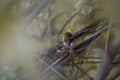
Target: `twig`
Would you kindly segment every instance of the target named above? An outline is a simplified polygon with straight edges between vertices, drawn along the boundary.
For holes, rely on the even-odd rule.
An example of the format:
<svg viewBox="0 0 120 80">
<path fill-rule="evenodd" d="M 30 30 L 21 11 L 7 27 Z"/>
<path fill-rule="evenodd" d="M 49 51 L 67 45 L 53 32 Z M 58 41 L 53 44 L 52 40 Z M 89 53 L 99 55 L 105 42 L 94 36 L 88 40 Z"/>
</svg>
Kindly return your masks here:
<svg viewBox="0 0 120 80">
<path fill-rule="evenodd" d="M 86 49 L 90 44 L 92 40 L 92 42 L 104 31 L 107 27 L 108 26 L 105 27 L 102 29 L 98 31 L 91 36 L 87 39 L 82 42 L 73 48 L 73 50 L 77 51 L 77 54 L 75 55 L 79 55 L 79 53 Z M 52 66 L 57 67 L 63 64 L 70 58 L 70 54 L 67 54 L 66 56 L 57 63 Z"/>
<path fill-rule="evenodd" d="M 102 32 L 106 30 L 108 26 L 104 26 L 102 29 L 96 32 L 87 39 L 80 43 L 72 49 L 74 50 L 78 50 L 87 46 L 91 44 L 90 43 L 94 41 Z"/>
<path fill-rule="evenodd" d="M 107 52 L 109 41 L 110 33 L 112 25 L 111 20 L 110 18 L 109 25 L 107 33 L 106 43 L 105 48 L 105 52 Z"/>
<path fill-rule="evenodd" d="M 67 78 L 65 77 L 57 71 L 52 67 L 45 62 L 45 61 L 41 59 L 35 54 L 35 57 L 39 59 L 38 60 L 46 65 L 51 69 L 53 70 L 51 71 L 53 71 L 59 75 L 59 76 L 65 80 L 67 80 Z"/>
<path fill-rule="evenodd" d="M 80 70 L 83 74 L 87 74 L 85 75 L 91 80 L 95 80 L 90 76 L 88 75 L 86 71 L 84 71 L 81 67 Z"/>
<path fill-rule="evenodd" d="M 40 25 L 37 17 L 36 19 L 36 23 L 39 30 L 41 36 L 41 30 Z"/>
<path fill-rule="evenodd" d="M 22 21 L 26 22 L 21 26 L 27 27 L 25 26 L 29 26 L 27 25 L 31 24 L 32 21 L 41 13 L 43 9 L 45 9 L 47 5 L 48 5 L 51 0 L 39 0 L 38 5 L 34 5 L 36 6 L 29 12 L 32 12 L 28 14 L 30 15 L 24 16 L 24 20 L 23 21 L 23 17 L 21 20 L 21 16 L 17 15 L 19 16 L 16 16 L 15 20 L 16 18 L 17 22 L 16 20 L 16 24 L 21 23 L 22 23 Z M 19 19 L 19 20 L 18 21 L 18 19 Z"/>
<path fill-rule="evenodd" d="M 101 61 L 85 61 L 87 62 L 82 61 L 77 63 L 71 64 L 67 64 L 64 66 L 73 65 L 79 65 L 84 63 L 85 64 L 99 64 L 103 62 Z M 115 61 L 110 64 L 120 64 L 120 61 Z"/>
<path fill-rule="evenodd" d="M 97 31 L 96 30 L 96 28 L 98 25 L 101 26 L 103 26 L 99 28 L 102 28 L 106 25 L 108 25 L 106 21 L 105 23 L 101 25 L 99 25 L 101 21 L 105 19 L 100 19 L 96 21 L 82 29 L 74 34 L 71 39 L 74 40 L 82 36 L 83 35 L 93 32 Z"/>
<path fill-rule="evenodd" d="M 76 16 L 78 12 L 75 12 L 75 13 L 71 15 L 68 19 L 63 25 L 61 29 L 58 33 L 57 35 L 60 35 L 68 23 Z"/>
<path fill-rule="evenodd" d="M 117 79 L 120 75 L 120 70 L 115 73 L 109 78 L 106 80 L 116 80 L 116 77 Z"/>
<path fill-rule="evenodd" d="M 99 25 L 100 22 L 100 21 L 104 19 L 100 19 L 95 22 L 82 29 L 74 34 L 73 35 L 73 36 L 61 42 L 61 43 L 67 41 L 67 40 L 71 40 L 71 42 L 80 37 L 83 35 L 93 32 L 96 32 L 108 25 L 107 21 L 104 23 L 103 24 Z M 96 26 L 98 26 L 98 25 L 100 26 L 98 30 L 96 30 Z M 102 27 L 101 28 L 101 26 L 102 26 Z"/>
<path fill-rule="evenodd" d="M 107 52 L 103 55 L 103 59 L 101 64 L 99 76 L 98 76 L 97 80 L 105 80 L 112 68 L 111 64 L 115 57 L 118 53 L 118 52 L 120 45 L 119 46 L 120 40 L 118 39 L 118 35 L 115 39 L 115 44 L 113 41 L 112 43 L 108 48 Z"/>
</svg>

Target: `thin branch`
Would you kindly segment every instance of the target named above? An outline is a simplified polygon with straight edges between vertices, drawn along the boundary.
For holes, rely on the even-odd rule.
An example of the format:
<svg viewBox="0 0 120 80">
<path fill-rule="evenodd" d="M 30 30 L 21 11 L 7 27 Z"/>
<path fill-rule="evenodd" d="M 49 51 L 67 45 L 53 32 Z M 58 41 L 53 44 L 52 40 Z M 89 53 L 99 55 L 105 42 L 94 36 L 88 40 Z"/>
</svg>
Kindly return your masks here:
<svg viewBox="0 0 120 80">
<path fill-rule="evenodd" d="M 98 31 L 92 35 L 87 39 L 82 42 L 73 48 L 73 50 L 77 51 L 77 52 L 76 56 L 80 54 L 79 53 L 86 49 L 90 44 L 92 40 L 92 43 L 101 33 L 107 29 L 107 26 L 104 27 L 104 28 Z M 69 61 L 67 60 L 71 57 L 70 54 L 65 54 L 67 55 L 55 64 L 53 65 L 54 69 L 56 66 L 56 68 L 63 64 L 67 61 Z M 49 70 L 49 69 L 48 68 L 48 70 Z"/>
<path fill-rule="evenodd" d="M 112 25 L 112 23 L 110 22 L 112 22 L 110 18 L 109 25 L 107 33 L 106 43 L 105 48 L 105 53 L 107 51 L 109 42 L 110 33 Z"/>
<path fill-rule="evenodd" d="M 41 59 L 35 54 L 34 54 L 37 59 L 38 57 L 38 60 L 46 65 L 51 69 L 53 70 L 51 71 L 53 71 L 57 74 L 62 78 L 65 80 L 67 80 L 67 78 L 62 75 L 62 74 L 57 71 L 52 67 L 45 62 L 45 61 Z"/>
<path fill-rule="evenodd" d="M 57 35 L 60 35 L 68 23 L 76 16 L 78 12 L 76 12 L 70 16 L 63 25 L 61 29 L 58 33 Z"/>
<path fill-rule="evenodd" d="M 86 34 L 93 33 L 96 31 L 96 32 L 103 28 L 104 27 L 108 25 L 108 22 L 107 21 L 104 23 L 100 25 L 99 25 L 102 20 L 103 20 L 105 19 L 100 19 L 91 24 L 82 29 L 74 34 L 73 35 L 73 36 L 61 42 L 61 43 L 68 40 L 71 40 L 71 42 L 82 36 Z M 99 26 L 98 28 L 100 29 L 96 30 L 96 27 Z M 101 28 L 101 26 L 102 26 L 102 27 Z"/>
<path fill-rule="evenodd" d="M 64 66 L 74 65 L 87 64 L 99 64 L 103 62 L 101 61 L 89 61 L 83 62 L 85 61 L 80 61 L 80 62 L 72 64 L 67 64 Z M 120 61 L 115 61 L 110 64 L 120 64 Z"/>
<path fill-rule="evenodd" d="M 104 23 L 103 24 L 99 25 L 101 23 L 101 21 L 103 21 L 104 19 L 100 19 L 95 21 L 96 21 L 77 32 L 71 37 L 71 40 L 74 40 L 82 36 L 81 36 L 89 33 L 95 32 L 96 31 L 96 28 L 97 26 L 100 26 L 100 27 L 98 27 L 100 29 L 100 28 L 103 28 L 104 26 L 108 25 L 108 22 L 107 21 Z M 101 27 L 102 26 L 102 27 Z"/>
<path fill-rule="evenodd" d="M 24 21 L 24 22 L 26 22 L 22 25 L 20 25 L 25 27 L 28 26 L 30 24 L 31 24 L 32 21 L 41 13 L 43 9 L 45 9 L 47 5 L 48 5 L 51 0 L 41 0 L 37 3 L 39 4 L 34 6 L 36 7 L 31 11 L 32 12 L 28 14 L 30 15 L 24 16 L 24 19 L 23 21 L 23 17 L 22 19 L 21 16 L 18 15 L 15 19 L 16 20 L 17 20 L 16 24 L 21 23 Z M 18 19 L 19 19 L 19 20 L 18 21 Z"/>
<path fill-rule="evenodd" d="M 115 73 L 109 78 L 106 80 L 116 80 L 120 75 L 120 70 Z"/>
<path fill-rule="evenodd" d="M 40 19 L 36 18 L 36 23 L 39 30 L 40 36 L 41 34 L 41 30 L 39 22 L 39 20 Z"/>
<path fill-rule="evenodd" d="M 46 7 L 49 3 L 51 0 L 40 0 L 39 4 L 38 4 L 34 10 L 33 10 L 31 14 L 30 12 L 30 15 L 28 17 L 28 21 L 27 22 L 31 23 L 31 21 L 35 19 L 41 12 L 45 7 L 46 9 Z"/>
<path fill-rule="evenodd" d="M 106 30 L 108 26 L 105 25 L 102 29 L 96 32 L 87 39 L 80 43 L 72 49 L 75 50 L 77 50 L 85 47 L 89 45 L 90 45 L 90 43 L 96 39 L 100 34 Z"/>
<path fill-rule="evenodd" d="M 107 52 L 103 55 L 103 59 L 100 67 L 100 72 L 97 80 L 105 80 L 112 68 L 111 64 L 115 57 L 119 52 L 118 52 L 120 45 L 119 46 L 120 42 L 120 38 L 119 40 L 118 35 L 115 39 L 115 42 L 112 42 L 112 43 L 108 48 Z"/>
<path fill-rule="evenodd" d="M 81 72 L 87 76 L 90 80 L 95 80 L 90 76 L 88 75 L 86 71 L 84 71 L 81 67 L 79 68 Z"/>
</svg>

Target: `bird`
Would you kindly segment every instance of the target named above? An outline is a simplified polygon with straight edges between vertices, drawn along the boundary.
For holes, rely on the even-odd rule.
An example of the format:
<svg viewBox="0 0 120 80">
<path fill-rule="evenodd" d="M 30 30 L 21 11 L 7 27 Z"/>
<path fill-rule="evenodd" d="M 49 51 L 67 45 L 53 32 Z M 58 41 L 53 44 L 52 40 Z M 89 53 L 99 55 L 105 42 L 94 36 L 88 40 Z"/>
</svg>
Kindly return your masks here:
<svg viewBox="0 0 120 80">
<path fill-rule="evenodd" d="M 65 58 L 64 57 L 68 52 L 69 51 L 70 51 L 71 42 L 70 38 L 72 37 L 72 33 L 67 31 L 68 32 L 64 32 L 66 33 L 64 34 L 61 41 L 63 42 L 59 43 L 59 45 L 57 45 L 57 54 L 58 52 L 61 56 L 61 58 Z M 73 44 L 72 43 L 72 45 L 73 45 Z"/>
<path fill-rule="evenodd" d="M 68 46 L 70 45 L 70 38 L 72 37 L 72 33 L 70 32 L 66 32 L 63 36 L 63 45 Z"/>
<path fill-rule="evenodd" d="M 70 48 L 74 47 L 76 43 L 75 44 L 75 40 L 71 40 L 72 35 L 73 36 L 71 32 L 65 32 L 64 36 L 63 37 L 63 45 L 69 47 Z"/>
<path fill-rule="evenodd" d="M 73 64 L 74 62 L 74 52 L 73 48 L 74 48 L 76 44 L 75 40 L 73 40 L 71 39 L 73 35 L 72 34 L 71 32 L 66 32 L 63 37 L 63 44 L 64 48 L 62 49 L 66 50 L 64 51 L 69 50 L 70 58 L 70 63 Z"/>
</svg>

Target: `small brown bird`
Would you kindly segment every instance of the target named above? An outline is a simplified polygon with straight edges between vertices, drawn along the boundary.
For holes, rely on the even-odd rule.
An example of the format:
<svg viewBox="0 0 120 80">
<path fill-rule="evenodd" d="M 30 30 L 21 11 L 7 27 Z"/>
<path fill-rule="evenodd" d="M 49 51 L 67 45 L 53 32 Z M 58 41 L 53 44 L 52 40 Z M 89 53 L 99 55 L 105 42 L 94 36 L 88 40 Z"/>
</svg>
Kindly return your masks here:
<svg viewBox="0 0 120 80">
<path fill-rule="evenodd" d="M 68 46 L 70 46 L 71 43 L 70 38 L 72 37 L 72 33 L 70 32 L 66 32 L 63 37 L 63 42 L 64 40 L 63 45 Z"/>
<path fill-rule="evenodd" d="M 64 49 L 65 50 L 69 50 L 70 52 L 69 51 L 70 55 L 70 60 L 73 65 L 74 62 L 74 53 L 72 49 L 75 45 L 76 45 L 75 40 L 71 40 L 70 38 L 72 37 L 72 33 L 70 32 L 66 32 L 63 39 L 64 43 L 63 41 Z"/>
</svg>

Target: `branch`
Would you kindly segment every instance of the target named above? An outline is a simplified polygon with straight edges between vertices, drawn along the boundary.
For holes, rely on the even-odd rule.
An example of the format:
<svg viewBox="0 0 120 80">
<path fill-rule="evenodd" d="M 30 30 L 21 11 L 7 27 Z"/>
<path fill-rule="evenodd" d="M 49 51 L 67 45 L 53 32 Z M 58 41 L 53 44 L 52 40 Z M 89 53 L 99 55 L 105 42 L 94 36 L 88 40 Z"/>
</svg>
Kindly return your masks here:
<svg viewBox="0 0 120 80">
<path fill-rule="evenodd" d="M 33 10 L 30 9 L 30 11 L 29 15 L 25 16 L 23 17 L 25 17 L 23 21 L 21 18 L 22 17 L 18 15 L 16 18 L 16 21 L 17 19 L 19 23 L 22 23 L 24 20 L 25 24 L 21 26 L 28 26 L 37 16 L 41 13 L 43 9 L 45 9 L 47 5 L 48 5 L 51 0 L 40 0 L 38 3 L 38 5 L 35 5 L 33 8 Z M 19 18 L 20 20 L 21 21 L 18 20 Z M 18 24 L 17 22 L 16 24 Z"/>
<path fill-rule="evenodd" d="M 116 80 L 116 77 L 117 79 L 120 75 L 120 70 L 115 73 L 109 78 L 106 80 Z"/>
<path fill-rule="evenodd" d="M 102 21 L 105 19 L 100 19 L 96 21 L 82 29 L 74 34 L 71 38 L 72 41 L 82 36 L 83 35 L 90 33 L 95 32 L 96 28 L 101 22 Z M 101 25 L 99 25 L 103 27 L 109 24 L 108 23 L 108 22 L 107 21 Z"/>
<path fill-rule="evenodd" d="M 120 38 L 119 40 L 118 36 L 114 39 L 116 40 L 112 42 L 112 43 L 108 48 L 107 52 L 103 55 L 103 59 L 100 67 L 100 72 L 97 80 L 105 80 L 107 76 L 111 70 L 112 68 L 111 64 L 115 57 L 119 52 L 118 51 L 120 47 Z"/>
<path fill-rule="evenodd" d="M 108 28 L 109 27 L 105 25 L 103 28 L 98 31 L 97 31 L 87 39 L 80 43 L 72 49 L 74 50 L 78 50 L 79 48 L 79 50 L 85 47 L 89 46 L 89 44 L 95 40 L 98 36 Z"/>
<path fill-rule="evenodd" d="M 83 62 L 85 61 L 80 61 L 80 62 L 72 64 L 66 64 L 65 66 L 71 65 L 75 65 L 86 64 L 99 64 L 103 62 L 101 61 L 89 61 Z M 120 64 L 120 61 L 114 61 L 116 62 L 112 62 L 111 64 Z"/>
<path fill-rule="evenodd" d="M 77 49 L 77 54 L 75 55 L 79 55 L 79 53 L 86 49 L 90 44 L 92 42 L 107 28 L 107 26 L 102 29 L 93 34 L 91 37 L 86 40 L 85 40 L 73 48 L 73 50 L 75 50 L 76 51 Z M 65 64 L 70 58 L 71 57 L 69 53 L 67 54 L 65 55 L 67 56 L 63 56 L 65 57 L 61 59 L 56 63 L 53 65 L 52 63 L 52 67 L 57 68 L 61 65 Z M 49 71 L 49 69 L 45 70 L 48 71 Z M 93 41 L 93 39 L 94 39 L 94 40 Z"/>
<path fill-rule="evenodd" d="M 63 25 L 60 31 L 59 31 L 57 35 L 60 35 L 68 23 L 76 16 L 78 12 L 75 12 L 75 13 L 71 15 Z"/>
<path fill-rule="evenodd" d="M 53 70 L 51 71 L 53 71 L 57 74 L 62 78 L 65 80 L 67 80 L 67 78 L 62 75 L 62 74 L 57 71 L 52 67 L 43 60 L 41 59 L 35 54 L 35 56 L 39 61 L 43 63 L 51 69 Z"/>
</svg>

